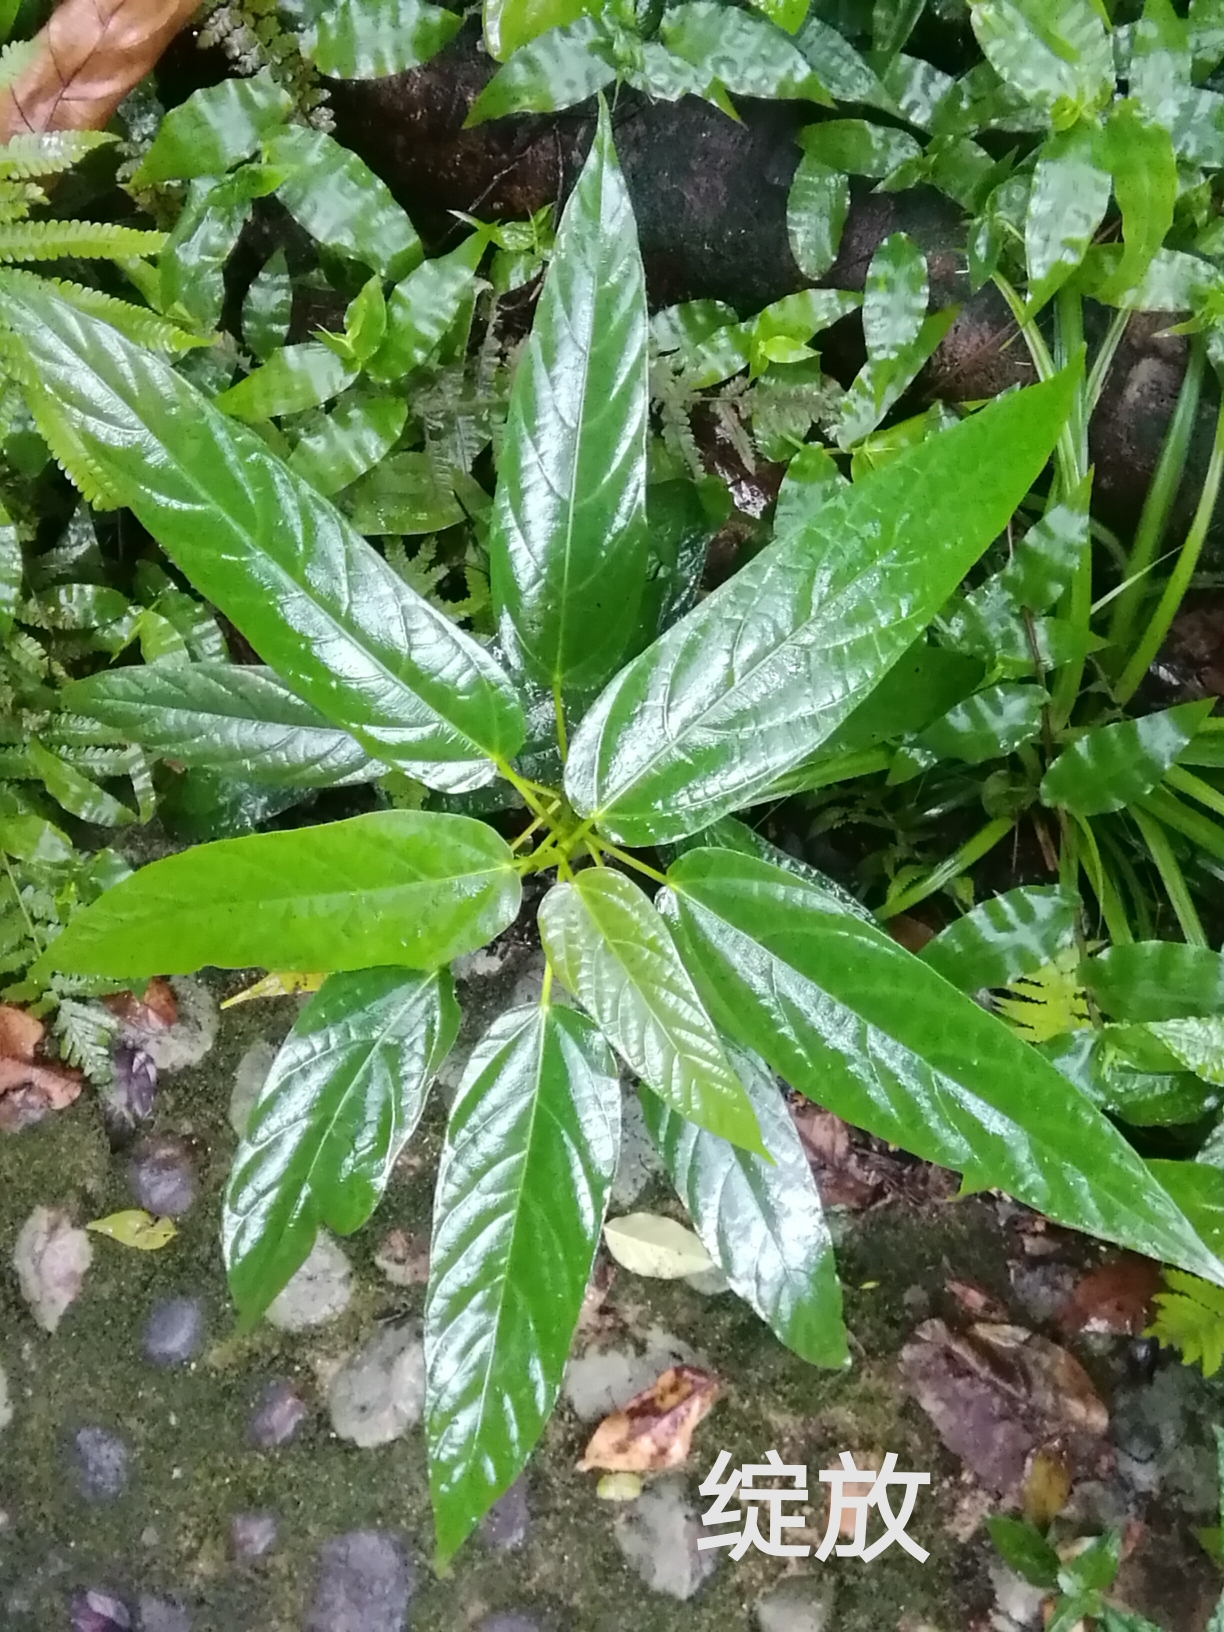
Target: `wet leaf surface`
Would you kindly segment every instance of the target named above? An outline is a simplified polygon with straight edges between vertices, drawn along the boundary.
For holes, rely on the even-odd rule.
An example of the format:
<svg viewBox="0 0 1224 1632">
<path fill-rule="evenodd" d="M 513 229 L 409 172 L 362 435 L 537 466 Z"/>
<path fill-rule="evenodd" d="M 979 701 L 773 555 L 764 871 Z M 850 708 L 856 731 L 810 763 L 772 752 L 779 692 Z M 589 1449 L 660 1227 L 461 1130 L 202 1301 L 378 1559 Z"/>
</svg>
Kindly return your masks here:
<svg viewBox="0 0 1224 1632">
<path fill-rule="evenodd" d="M 712 1408 L 720 1392 L 720 1384 L 713 1375 L 687 1364 L 666 1370 L 648 1388 L 632 1398 L 623 1409 L 602 1420 L 577 1466 L 582 1470 L 598 1469 L 616 1473 L 652 1473 L 682 1466 L 689 1456 L 693 1431 Z"/>
</svg>

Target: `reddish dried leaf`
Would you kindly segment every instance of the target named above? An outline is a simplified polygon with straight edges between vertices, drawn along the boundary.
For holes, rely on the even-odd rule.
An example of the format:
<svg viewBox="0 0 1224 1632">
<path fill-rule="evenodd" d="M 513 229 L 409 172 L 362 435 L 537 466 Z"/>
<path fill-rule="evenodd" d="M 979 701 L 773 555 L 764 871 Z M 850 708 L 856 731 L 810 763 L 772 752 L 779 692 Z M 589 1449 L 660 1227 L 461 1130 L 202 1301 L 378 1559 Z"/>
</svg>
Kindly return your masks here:
<svg viewBox="0 0 1224 1632">
<path fill-rule="evenodd" d="M 1135 1254 L 1123 1254 L 1109 1259 L 1082 1277 L 1059 1312 L 1059 1325 L 1069 1335 L 1083 1332 L 1131 1336 L 1139 1336 L 1150 1323 L 1152 1298 L 1161 1288 L 1161 1270 L 1156 1262 Z"/>
<path fill-rule="evenodd" d="M 945 1282 L 945 1290 L 955 1301 L 966 1315 L 976 1320 L 1007 1322 L 1009 1312 L 992 1294 L 975 1283 L 956 1279 L 950 1279 Z"/>
<path fill-rule="evenodd" d="M 82 1089 L 81 1072 L 64 1067 L 43 1065 L 0 1057 L 0 1131 L 14 1132 L 40 1121 L 53 1111 L 64 1109 L 76 1100 Z"/>
<path fill-rule="evenodd" d="M 26 1011 L 10 1004 L 0 1004 L 0 1055 L 23 1061 L 33 1061 L 35 1051 L 45 1032 L 45 1027 L 42 1022 Z"/>
<path fill-rule="evenodd" d="M 149 981 L 142 998 L 130 991 L 109 995 L 102 1000 L 111 1013 L 126 1024 L 148 1031 L 162 1030 L 173 1026 L 178 1018 L 178 1004 L 174 991 L 166 980 L 160 977 L 155 977 Z"/>
<path fill-rule="evenodd" d="M 154 67 L 165 48 L 197 9 L 198 0 L 64 0 L 35 39 L 36 52 L 14 81 L 0 92 L 0 141 L 30 131 L 103 128 L 124 96 Z"/>
<path fill-rule="evenodd" d="M 693 1366 L 681 1365 L 664 1371 L 654 1383 L 600 1423 L 577 1467 L 581 1470 L 599 1469 L 611 1472 L 647 1473 L 678 1467 L 688 1458 L 693 1430 L 709 1411 L 721 1391 L 717 1378 Z"/>
</svg>

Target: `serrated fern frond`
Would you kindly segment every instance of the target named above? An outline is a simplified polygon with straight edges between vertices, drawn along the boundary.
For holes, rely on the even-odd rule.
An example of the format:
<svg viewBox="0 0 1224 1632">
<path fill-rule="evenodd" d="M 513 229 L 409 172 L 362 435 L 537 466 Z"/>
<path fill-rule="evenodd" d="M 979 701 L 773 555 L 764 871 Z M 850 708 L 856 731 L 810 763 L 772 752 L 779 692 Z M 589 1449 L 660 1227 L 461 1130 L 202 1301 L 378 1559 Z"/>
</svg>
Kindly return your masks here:
<svg viewBox="0 0 1224 1632">
<path fill-rule="evenodd" d="M 106 322 L 137 344 L 158 352 L 174 353 L 211 344 L 214 337 L 194 334 L 154 312 L 66 279 L 41 277 L 35 274 L 13 269 L 4 275 L 14 282 L 36 281 L 44 286 L 51 285 L 63 300 L 77 309 Z"/>
<path fill-rule="evenodd" d="M 1086 994 L 1078 979 L 1078 954 L 1073 948 L 1061 958 L 1012 983 L 995 1000 L 996 1008 L 1009 1025 L 1029 1042 L 1040 1043 L 1091 1025 Z"/>
<path fill-rule="evenodd" d="M 1155 1337 L 1162 1343 L 1179 1350 L 1185 1364 L 1199 1364 L 1205 1376 L 1213 1376 L 1224 1362 L 1224 1289 L 1179 1270 L 1165 1267 L 1164 1279 L 1168 1289 L 1156 1295 L 1154 1301 L 1157 1313 L 1147 1334 Z"/>
<path fill-rule="evenodd" d="M 5 87 L 13 83 L 37 56 L 39 48 L 34 39 L 9 42 L 0 51 L 0 87 Z"/>
<path fill-rule="evenodd" d="M 11 336 L 0 336 L 0 361 L 23 387 L 26 403 L 37 429 L 47 444 L 53 458 L 90 506 L 98 510 L 117 508 L 117 502 L 107 490 L 103 474 L 92 461 L 80 440 L 62 418 L 53 399 L 39 388 L 27 358 Z"/>
<path fill-rule="evenodd" d="M 68 170 L 91 152 L 102 146 L 114 143 L 118 138 L 105 132 L 93 131 L 62 131 L 18 135 L 0 147 L 0 179 L 21 179 L 59 174 Z M 0 84 L 8 83 L 3 74 L 12 61 L 10 48 L 0 55 Z"/>
<path fill-rule="evenodd" d="M 91 1081 L 99 1085 L 106 1085 L 114 1078 L 110 1051 L 118 1030 L 118 1021 L 101 1005 L 65 996 L 60 998 L 59 1006 L 52 1025 L 62 1059 L 70 1065 L 80 1068 Z"/>
<path fill-rule="evenodd" d="M 128 258 L 153 256 L 161 251 L 167 240 L 167 234 L 114 224 L 79 221 L 20 221 L 0 224 L 0 263 L 49 260 L 69 256 L 78 258 L 123 260 Z"/>
<path fill-rule="evenodd" d="M 34 182 L 0 180 L 0 223 L 10 223 L 25 219 L 33 207 L 47 203 L 47 195 L 41 186 Z"/>
</svg>

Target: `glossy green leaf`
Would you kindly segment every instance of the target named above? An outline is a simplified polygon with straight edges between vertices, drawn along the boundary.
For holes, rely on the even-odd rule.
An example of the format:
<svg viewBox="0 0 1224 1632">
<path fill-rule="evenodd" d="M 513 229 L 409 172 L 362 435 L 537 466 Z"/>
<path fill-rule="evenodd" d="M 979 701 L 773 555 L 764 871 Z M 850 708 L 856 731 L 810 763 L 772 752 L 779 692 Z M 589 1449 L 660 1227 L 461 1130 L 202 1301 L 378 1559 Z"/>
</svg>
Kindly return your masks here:
<svg viewBox="0 0 1224 1632">
<path fill-rule="evenodd" d="M 645 495 L 649 398 L 646 293 L 631 204 L 613 145 L 610 118 L 604 105 L 589 157 L 564 212 L 528 341 L 517 366 L 500 460 L 490 545 L 491 578 L 495 607 L 510 621 L 526 670 L 549 688 L 594 689 L 614 673 L 636 624 L 648 564 Z"/>
<path fill-rule="evenodd" d="M 900 53 L 896 55 L 880 77 L 886 98 L 885 106 L 892 103 L 910 123 L 925 131 L 934 130 L 938 110 L 955 83 L 950 76 L 923 58 Z"/>
<path fill-rule="evenodd" d="M 1139 283 L 1146 274 L 1171 227 L 1179 186 L 1176 160 L 1170 136 L 1163 127 L 1144 118 L 1136 101 L 1118 101 L 1109 112 L 1098 147 L 1098 160 L 1112 177 L 1114 195 L 1122 216 L 1124 251 L 1109 283 L 1104 286 L 1102 298 L 1115 299 Z"/>
<path fill-rule="evenodd" d="M 297 222 L 323 247 L 346 254 L 388 278 L 400 279 L 422 260 L 421 243 L 413 225 L 384 182 L 353 153 L 322 132 L 301 125 L 277 131 L 264 145 L 265 163 L 288 171 L 276 194 Z"/>
<path fill-rule="evenodd" d="M 465 121 L 465 128 L 514 113 L 550 112 L 584 101 L 616 80 L 617 69 L 613 36 L 603 20 L 584 15 L 565 25 L 551 28 L 517 49 L 487 84 L 471 106 Z"/>
<path fill-rule="evenodd" d="M 546 953 L 561 982 L 582 1002 L 628 1065 L 650 1089 L 691 1122 L 747 1150 L 761 1152 L 761 1138 L 752 1104 L 724 1053 L 720 1041 L 675 950 L 670 932 L 644 894 L 624 875 L 605 867 L 578 872 L 573 882 L 554 885 L 539 908 L 539 928 Z"/>
<path fill-rule="evenodd" d="M 251 353 L 260 360 L 266 360 L 276 348 L 284 345 L 288 335 L 293 301 L 292 284 L 284 251 L 278 248 L 268 260 L 252 282 L 243 303 L 241 323 L 243 337 Z"/>
<path fill-rule="evenodd" d="M 1102 1011 L 1118 1020 L 1141 1022 L 1224 1014 L 1224 955 L 1203 947 L 1163 941 L 1150 941 L 1114 946 L 1083 964 L 1082 977 Z"/>
<path fill-rule="evenodd" d="M 879 77 L 837 28 L 810 9 L 795 37 L 796 44 L 819 74 L 827 90 L 838 102 L 865 103 L 890 108 L 893 104 Z"/>
<path fill-rule="evenodd" d="M 48 969 L 122 977 L 191 972 L 204 966 L 323 971 L 363 969 L 382 964 L 431 969 L 485 944 L 516 918 L 521 892 L 509 849 L 492 828 L 471 818 L 416 811 L 383 811 L 318 826 L 258 834 L 200 845 L 143 867 L 77 915 L 44 955 Z"/>
<path fill-rule="evenodd" d="M 0 634 L 6 633 L 11 627 L 20 605 L 24 573 L 23 553 L 17 529 L 7 511 L 0 505 Z"/>
<path fill-rule="evenodd" d="M 802 25 L 811 0 L 751 0 L 751 4 L 771 22 L 788 33 L 794 35 Z"/>
<path fill-rule="evenodd" d="M 1195 1016 L 1148 1023 L 1148 1029 L 1176 1059 L 1180 1065 L 1207 1083 L 1224 1088 L 1224 1018 L 1217 1016 Z"/>
<path fill-rule="evenodd" d="M 302 52 L 321 74 L 344 80 L 381 78 L 403 73 L 426 62 L 446 45 L 463 24 L 461 15 L 421 0 L 333 0 L 318 13 L 301 37 Z"/>
<path fill-rule="evenodd" d="M 1058 954 L 1075 943 L 1076 922 L 1080 904 L 1077 896 L 1056 886 L 1022 886 L 984 901 L 943 930 L 920 952 L 920 959 L 961 992 L 1003 986 L 1054 961 Z"/>
<path fill-rule="evenodd" d="M 924 319 L 914 340 L 894 352 L 869 358 L 844 396 L 833 433 L 840 448 L 849 449 L 873 431 L 917 376 L 951 327 L 957 314 L 956 307 L 946 307 Z"/>
<path fill-rule="evenodd" d="M 621 1093 L 614 1060 L 595 1027 L 584 1016 L 561 1006 L 512 1010 L 496 1019 L 468 1061 L 453 1109 L 438 1178 L 425 1321 L 427 1381 L 426 1432 L 439 1556 L 448 1559 L 520 1471 L 541 1433 L 556 1400 L 599 1239 L 620 1144 Z"/>
<path fill-rule="evenodd" d="M 1215 703 L 1210 699 L 1203 702 L 1184 704 L 1140 718 L 1089 729 L 1060 754 L 1043 777 L 1039 793 L 1044 804 L 1063 807 L 1079 817 L 1124 809 L 1152 791 L 1191 741 Z"/>
<path fill-rule="evenodd" d="M 885 60 L 901 50 L 925 9 L 925 0 L 873 0 L 871 16 L 873 52 Z"/>
<path fill-rule="evenodd" d="M 52 797 L 65 809 L 82 820 L 106 826 L 125 826 L 136 820 L 135 812 L 73 766 L 61 756 L 44 747 L 37 739 L 30 739 L 25 749 L 31 768 L 41 779 Z"/>
<path fill-rule="evenodd" d="M 970 9 L 971 26 L 986 57 L 1000 77 L 1026 101 L 1049 111 L 1064 105 L 1087 111 L 1099 107 L 1114 89 L 1113 55 L 1104 24 L 1089 0 L 975 0 Z"/>
<path fill-rule="evenodd" d="M 464 520 L 464 512 L 450 488 L 439 483 L 436 467 L 426 451 L 401 452 L 384 459 L 344 491 L 340 501 L 353 526 L 361 533 L 373 535 L 418 535 L 438 531 Z"/>
<path fill-rule="evenodd" d="M 482 784 L 493 772 L 481 755 L 516 753 L 524 732 L 521 707 L 504 675 L 483 649 L 404 583 L 334 510 L 271 454 L 258 436 L 216 411 L 182 376 L 122 339 L 111 328 L 64 307 L 50 295 L 3 288 L 3 316 L 20 345 L 19 363 L 39 422 L 68 438 L 101 485 L 129 507 L 204 596 L 231 619 L 294 692 L 360 739 L 372 757 L 407 766 L 427 784 L 453 790 Z"/>
<path fill-rule="evenodd" d="M 327 347 L 315 341 L 276 350 L 265 363 L 215 399 L 217 408 L 237 419 L 252 422 L 298 413 L 330 400 L 346 388 L 355 377 L 353 371 Z"/>
<path fill-rule="evenodd" d="M 737 1294 L 755 1310 L 784 1344 L 812 1364 L 841 1368 L 849 1359 L 832 1241 L 808 1160 L 776 1081 L 757 1059 L 736 1052 L 731 1058 L 752 1103 L 772 1164 L 693 1125 L 646 1090 L 640 1096 L 647 1127 L 700 1239 Z"/>
<path fill-rule="evenodd" d="M 570 745 L 565 785 L 573 807 L 625 842 L 650 844 L 692 832 L 744 804 L 820 747 L 906 651 L 1010 516 L 1052 448 L 1075 388 L 1069 372 L 1048 383 L 1001 399 L 970 419 L 901 455 L 868 479 L 822 503 L 811 523 L 764 550 L 616 677 L 583 720 Z"/>
<path fill-rule="evenodd" d="M 844 912 L 820 888 L 777 867 L 727 851 L 696 850 L 669 868 L 670 894 L 664 904 L 685 960 L 717 1023 L 731 1036 L 756 1051 L 794 1087 L 854 1124 L 931 1161 L 964 1173 L 966 1188 L 1000 1187 L 1054 1220 L 1222 1281 L 1224 1267 L 1201 1241 L 1122 1136 L 1029 1045 L 875 926 Z"/>
<path fill-rule="evenodd" d="M 806 153 L 798 164 L 787 198 L 787 235 L 796 264 L 805 277 L 823 277 L 836 260 L 846 218 L 850 210 L 850 181 L 840 170 L 830 170 Z"/>
<path fill-rule="evenodd" d="M 1002 1558 L 1012 1571 L 1026 1581 L 1038 1586 L 1052 1588 L 1056 1586 L 1061 1563 L 1058 1552 L 1032 1523 L 1003 1515 L 991 1515 L 986 1520 L 991 1539 Z"/>
<path fill-rule="evenodd" d="M 205 330 L 214 328 L 219 321 L 225 294 L 223 269 L 251 212 L 253 199 L 271 190 L 280 174 L 252 164 L 215 183 L 203 180 L 190 184 L 186 201 L 157 265 L 161 309 Z"/>
<path fill-rule="evenodd" d="M 290 468 L 327 497 L 345 488 L 384 459 L 398 441 L 407 420 L 407 404 L 400 398 L 371 396 L 357 391 L 343 395 L 329 413 L 318 415 L 306 421 L 288 463 Z"/>
<path fill-rule="evenodd" d="M 779 490 L 774 513 L 774 529 L 776 538 L 783 536 L 815 513 L 823 499 L 831 497 L 846 481 L 829 450 L 816 444 L 804 444 L 789 462 Z"/>
<path fill-rule="evenodd" d="M 395 286 L 387 302 L 387 333 L 381 346 L 369 363 L 369 373 L 374 379 L 395 381 L 426 362 L 435 352 L 458 315 L 473 286 L 475 274 L 489 241 L 479 232 L 446 255 L 427 260 Z"/>
<path fill-rule="evenodd" d="M 976 764 L 1008 755 L 1040 734 L 1043 709 L 1050 699 L 1044 689 L 1034 684 L 1001 683 L 979 692 L 959 703 L 920 733 L 915 740 L 917 746 L 943 758 Z"/>
<path fill-rule="evenodd" d="M 1080 264 L 1106 212 L 1111 194 L 1111 174 L 1097 162 L 1097 131 L 1089 124 L 1081 123 L 1051 136 L 1039 151 L 1029 196 L 1025 228 L 1025 250 L 1029 281 L 1028 297 L 1030 311 L 1043 304 Z"/>
<path fill-rule="evenodd" d="M 103 723 L 121 740 L 138 743 L 151 753 L 190 766 L 219 770 L 244 780 L 292 786 L 334 786 L 348 782 L 373 780 L 381 769 L 351 736 L 339 729 L 284 687 L 270 670 L 251 665 L 205 662 L 117 668 L 74 682 L 59 694 L 63 710 Z"/>
<path fill-rule="evenodd" d="M 904 232 L 889 234 L 874 252 L 867 271 L 863 305 L 863 330 L 869 358 L 888 359 L 897 357 L 919 337 L 927 311 L 929 292 L 926 259 Z"/>
<path fill-rule="evenodd" d="M 710 0 L 683 0 L 665 10 L 658 35 L 669 51 L 695 65 L 735 95 L 771 98 L 796 98 L 832 106 L 832 99 L 817 72 L 789 35 L 761 16 Z"/>
<path fill-rule="evenodd" d="M 320 1226 L 348 1236 L 367 1222 L 382 1198 L 396 1160 L 419 1122 L 433 1076 L 453 1044 L 460 1018 L 449 971 L 410 974 L 394 967 L 364 969 L 331 975 L 301 1013 L 278 1053 L 257 1098 L 231 1168 L 222 1214 L 222 1242 L 230 1290 L 244 1325 L 253 1325 L 308 1256 Z"/>
<path fill-rule="evenodd" d="M 1218 295 L 1224 288 L 1224 280 L 1212 264 L 1196 255 L 1181 251 L 1162 249 L 1155 254 L 1146 271 L 1136 284 L 1124 290 L 1118 288 L 1118 270 L 1124 263 L 1125 251 L 1122 246 L 1105 244 L 1092 247 L 1087 253 L 1076 286 L 1085 294 L 1106 304 L 1125 310 L 1169 312 L 1189 311 L 1209 292 Z"/>
<path fill-rule="evenodd" d="M 261 142 L 286 121 L 294 106 L 291 98 L 265 67 L 250 78 L 226 78 L 192 93 L 184 102 L 166 112 L 153 142 L 132 179 L 135 186 L 142 187 L 169 181 L 220 176 L 234 165 L 258 152 Z"/>
<path fill-rule="evenodd" d="M 514 51 L 550 29 L 570 24 L 583 15 L 598 9 L 587 0 L 484 0 L 483 9 L 484 39 L 489 54 L 499 63 L 505 62 Z"/>
<path fill-rule="evenodd" d="M 834 170 L 881 180 L 899 165 L 920 155 L 921 149 L 917 141 L 907 133 L 894 127 L 881 125 L 862 119 L 835 119 L 807 126 L 799 133 L 799 142 L 806 155 L 813 161 Z"/>
</svg>

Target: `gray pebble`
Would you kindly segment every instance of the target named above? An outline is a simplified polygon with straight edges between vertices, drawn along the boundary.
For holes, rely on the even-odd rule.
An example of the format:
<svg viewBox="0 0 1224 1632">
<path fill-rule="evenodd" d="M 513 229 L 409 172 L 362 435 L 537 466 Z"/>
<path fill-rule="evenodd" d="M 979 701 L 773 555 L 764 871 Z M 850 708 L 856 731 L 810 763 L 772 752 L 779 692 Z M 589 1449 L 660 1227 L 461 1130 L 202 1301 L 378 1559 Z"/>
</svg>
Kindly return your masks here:
<svg viewBox="0 0 1224 1632">
<path fill-rule="evenodd" d="M 347 1308 L 352 1296 L 351 1267 L 345 1254 L 326 1231 L 320 1230 L 308 1257 L 268 1308 L 265 1319 L 279 1330 L 295 1332 L 314 1328 L 338 1317 Z"/>
<path fill-rule="evenodd" d="M 306 1632 L 404 1632 L 415 1577 L 400 1541 L 390 1533 L 373 1530 L 353 1532 L 330 1540 L 321 1548 L 314 1596 L 305 1623 Z"/>
<path fill-rule="evenodd" d="M 246 1563 L 263 1557 L 273 1550 L 278 1540 L 278 1524 L 275 1515 L 267 1511 L 237 1514 L 232 1517 L 230 1528 L 230 1554 L 236 1561 Z"/>
<path fill-rule="evenodd" d="M 72 1435 L 70 1447 L 73 1478 L 78 1492 L 86 1501 L 103 1502 L 114 1500 L 122 1494 L 128 1482 L 130 1457 L 126 1444 L 118 1437 L 100 1428 L 91 1426 L 79 1429 Z"/>
<path fill-rule="evenodd" d="M 152 1309 L 143 1335 L 143 1352 L 148 1362 L 161 1366 L 181 1365 L 196 1357 L 203 1344 L 205 1328 L 203 1304 L 200 1299 L 191 1297 L 176 1297 L 159 1301 Z"/>
<path fill-rule="evenodd" d="M 191 1632 L 189 1613 L 183 1604 L 177 1600 L 142 1595 L 138 1603 L 137 1632 Z"/>
<path fill-rule="evenodd" d="M 287 1443 L 293 1439 L 307 1414 L 306 1404 L 290 1383 L 283 1379 L 277 1379 L 267 1385 L 258 1399 L 249 1430 L 251 1439 L 259 1448 L 270 1449 Z"/>
<path fill-rule="evenodd" d="M 346 1362 L 331 1384 L 328 1405 L 333 1428 L 339 1436 L 367 1449 L 397 1439 L 421 1419 L 425 1394 L 425 1365 L 419 1323 L 411 1322 L 402 1327 L 385 1326 Z"/>
<path fill-rule="evenodd" d="M 516 1551 L 526 1543 L 530 1525 L 530 1516 L 525 1485 L 521 1479 L 515 1481 L 493 1505 L 480 1523 L 479 1532 L 481 1539 L 490 1546 L 501 1551 Z"/>
<path fill-rule="evenodd" d="M 128 1608 L 120 1599 L 106 1592 L 95 1590 L 74 1593 L 69 1605 L 69 1622 L 72 1632 L 131 1632 L 132 1622 Z"/>
<path fill-rule="evenodd" d="M 191 1154 L 185 1141 L 173 1135 L 160 1135 L 143 1139 L 135 1149 L 128 1167 L 129 1188 L 136 1202 L 156 1217 L 181 1217 L 189 1211 L 196 1199 L 196 1182 Z"/>
</svg>

